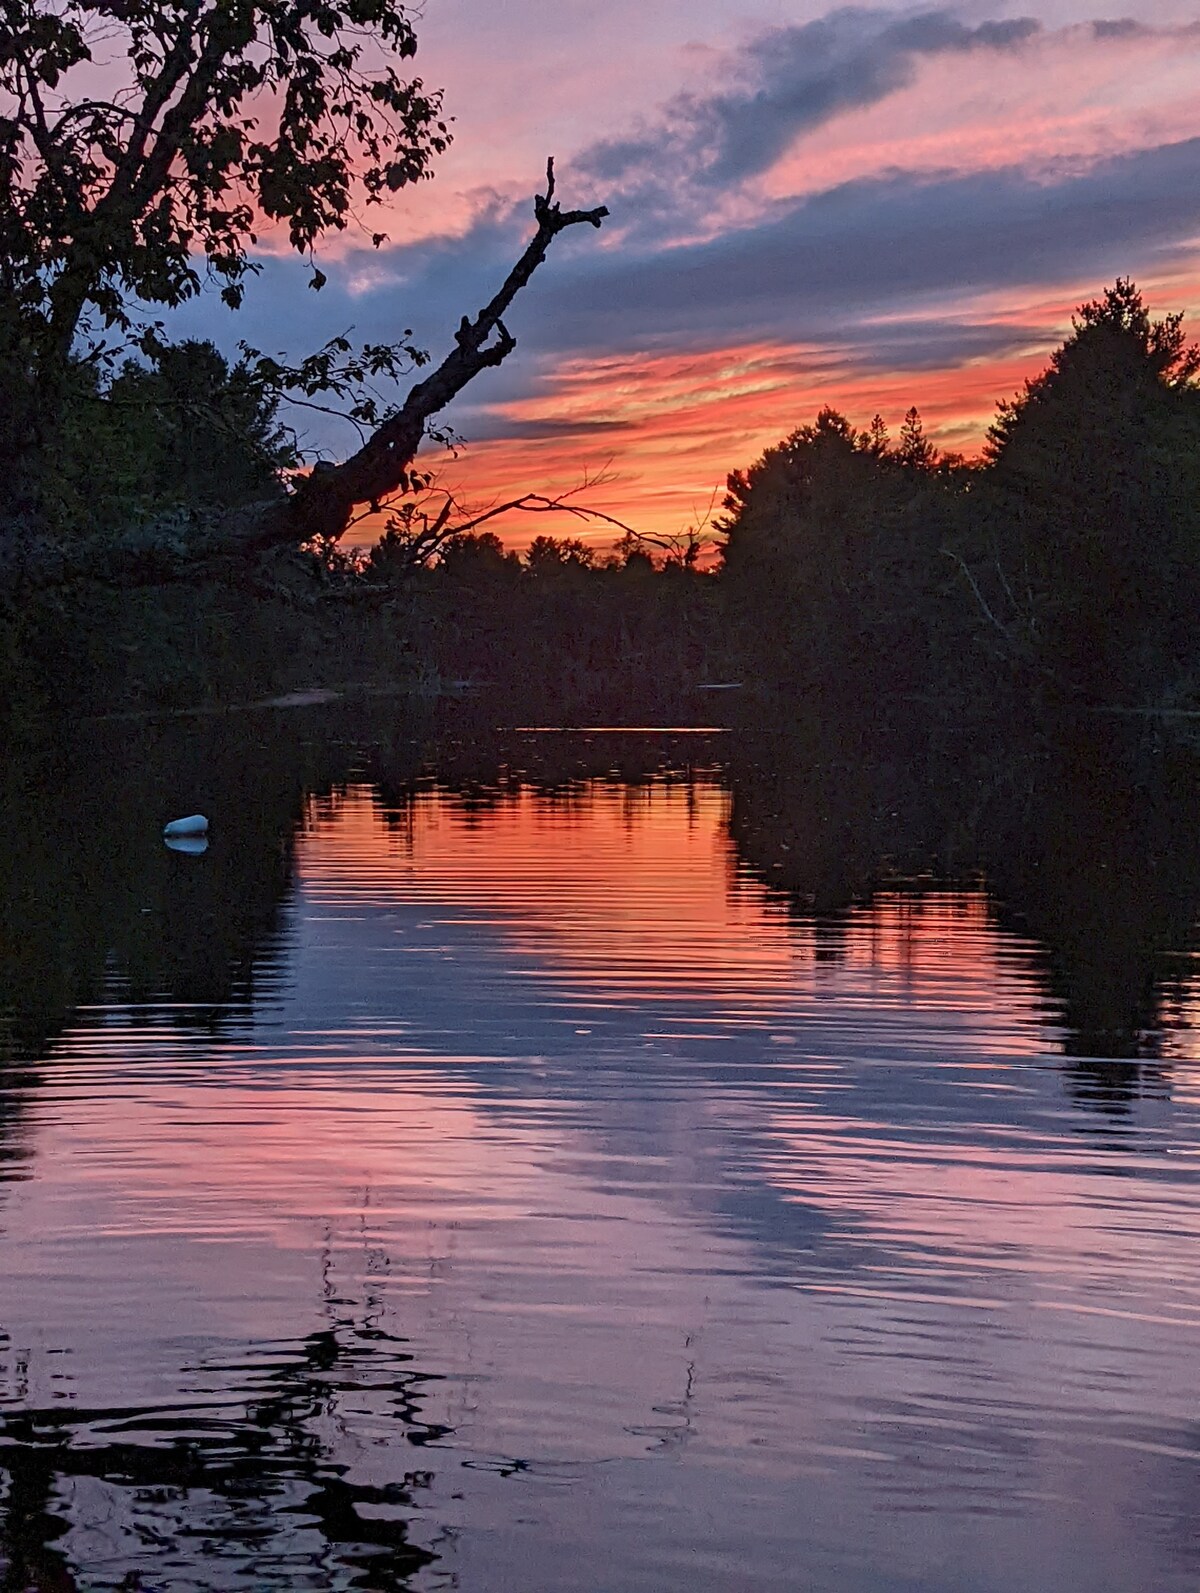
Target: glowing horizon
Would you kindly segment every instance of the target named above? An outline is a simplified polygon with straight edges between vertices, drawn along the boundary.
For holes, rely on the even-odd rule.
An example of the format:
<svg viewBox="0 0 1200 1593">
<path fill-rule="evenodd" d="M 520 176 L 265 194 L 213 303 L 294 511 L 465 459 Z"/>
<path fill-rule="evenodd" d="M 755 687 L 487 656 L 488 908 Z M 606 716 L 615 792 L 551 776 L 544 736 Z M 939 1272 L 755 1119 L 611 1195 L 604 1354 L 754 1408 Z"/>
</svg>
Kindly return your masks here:
<svg viewBox="0 0 1200 1593">
<path fill-rule="evenodd" d="M 190 332 L 296 353 L 351 325 L 361 338 L 393 338 L 408 325 L 438 358 L 460 316 L 488 298 L 530 230 L 529 201 L 550 152 L 558 157 L 560 193 L 569 204 L 609 204 L 604 231 L 557 246 L 511 316 L 519 347 L 500 370 L 485 374 L 446 415 L 467 446 L 455 460 L 429 450 L 430 467 L 473 507 L 596 481 L 585 502 L 641 531 L 668 536 L 700 521 L 728 475 L 830 404 L 864 427 L 878 412 L 893 430 L 914 404 L 938 447 L 975 454 L 1000 401 L 1014 394 L 1068 331 L 1071 310 L 1122 275 L 1135 278 L 1156 314 L 1200 309 L 1200 9 L 1168 0 L 1146 0 L 1135 19 L 1097 15 L 1081 0 L 964 0 L 964 4 L 831 6 L 827 0 L 798 0 L 763 11 L 738 0 L 663 0 L 652 9 L 617 0 L 599 16 L 569 8 L 550 19 L 529 0 L 495 14 L 477 0 L 445 0 L 420 19 L 419 75 L 444 87 L 457 138 L 431 185 L 396 196 L 381 218 L 393 241 L 374 252 L 349 231 L 320 251 L 329 285 L 317 296 L 304 290 L 305 271 L 266 238 L 260 281 L 238 319 L 203 301 L 180 317 Z M 565 518 L 499 526 L 513 547 L 547 531 L 609 545 L 614 530 Z M 333 430 L 312 435 L 331 458 L 345 455 L 354 439 Z M 364 522 L 350 540 L 371 540 L 379 526 Z"/>
</svg>

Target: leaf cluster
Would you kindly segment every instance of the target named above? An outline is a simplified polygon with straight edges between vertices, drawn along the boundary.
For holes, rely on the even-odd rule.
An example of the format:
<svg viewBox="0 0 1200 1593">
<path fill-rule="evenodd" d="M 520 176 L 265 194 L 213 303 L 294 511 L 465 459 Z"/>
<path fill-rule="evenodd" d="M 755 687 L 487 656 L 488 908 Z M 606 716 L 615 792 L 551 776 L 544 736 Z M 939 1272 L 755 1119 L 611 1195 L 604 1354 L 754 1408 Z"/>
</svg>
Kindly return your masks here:
<svg viewBox="0 0 1200 1593">
<path fill-rule="evenodd" d="M 401 70 L 417 48 L 411 17 L 392 0 L 5 0 L 0 5 L 0 294 L 10 351 L 21 340 L 62 364 L 81 330 L 132 327 L 136 304 L 178 305 L 212 279 L 229 305 L 239 305 L 262 228 L 281 227 L 293 249 L 309 256 L 323 234 L 346 227 L 364 206 L 425 177 L 451 137 L 438 94 Z"/>
<path fill-rule="evenodd" d="M 69 368 L 70 396 L 59 446 L 53 521 L 59 539 L 147 537 L 164 547 L 188 536 L 188 528 L 205 513 L 281 497 L 286 477 L 298 464 L 292 438 L 277 416 L 279 397 L 247 360 L 231 366 L 211 343 L 191 341 L 159 350 L 151 362 L 128 360 L 103 385 L 94 366 L 78 361 Z"/>
</svg>

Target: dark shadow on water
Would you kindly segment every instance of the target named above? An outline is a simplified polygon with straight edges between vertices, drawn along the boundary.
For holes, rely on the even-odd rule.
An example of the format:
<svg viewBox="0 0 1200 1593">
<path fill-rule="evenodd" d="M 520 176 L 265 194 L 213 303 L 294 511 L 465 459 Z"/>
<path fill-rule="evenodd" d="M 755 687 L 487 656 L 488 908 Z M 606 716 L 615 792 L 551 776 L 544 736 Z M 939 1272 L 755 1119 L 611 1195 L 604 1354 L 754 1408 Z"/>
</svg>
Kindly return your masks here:
<svg viewBox="0 0 1200 1593">
<path fill-rule="evenodd" d="M 1169 1068 L 1170 1030 L 1180 1025 L 1179 1003 L 1197 946 L 1200 911 L 1200 760 L 1191 749 L 1153 746 L 1139 733 L 1116 733 L 1109 721 L 1045 726 L 1010 745 L 974 745 L 957 734 L 887 735 L 875 728 L 852 735 L 751 733 L 731 741 L 732 832 L 746 868 L 784 898 L 796 919 L 814 927 L 821 957 L 839 957 L 843 916 L 884 889 L 923 893 L 953 885 L 986 889 L 996 924 L 1028 939 L 1044 991 L 1047 1023 L 1064 1033 L 1068 1087 L 1082 1103 L 1118 1112 Z"/>
<path fill-rule="evenodd" d="M 189 1368 L 184 1379 L 192 1383 L 219 1375 L 223 1394 L 208 1410 L 198 1396 L 184 1410 L 89 1410 L 70 1405 L 0 1412 L 0 1590 L 16 1593 L 32 1588 L 72 1590 L 101 1586 L 93 1577 L 77 1581 L 64 1539 L 72 1527 L 72 1493 L 84 1479 L 101 1486 L 110 1505 L 106 1537 L 122 1568 L 106 1586 L 147 1589 L 184 1579 L 196 1587 L 220 1584 L 222 1571 L 264 1588 L 288 1588 L 319 1564 L 335 1575 L 328 1585 L 388 1592 L 408 1587 L 414 1575 L 438 1557 L 409 1537 L 414 1504 L 432 1479 L 421 1453 L 450 1432 L 422 1418 L 422 1399 L 431 1377 L 414 1367 L 402 1341 L 361 1319 L 341 1321 L 289 1345 L 263 1345 L 239 1361 Z M 389 1449 L 410 1445 L 413 1463 L 395 1483 L 367 1484 L 334 1458 L 328 1432 L 344 1426 L 344 1407 L 388 1423 Z"/>
</svg>

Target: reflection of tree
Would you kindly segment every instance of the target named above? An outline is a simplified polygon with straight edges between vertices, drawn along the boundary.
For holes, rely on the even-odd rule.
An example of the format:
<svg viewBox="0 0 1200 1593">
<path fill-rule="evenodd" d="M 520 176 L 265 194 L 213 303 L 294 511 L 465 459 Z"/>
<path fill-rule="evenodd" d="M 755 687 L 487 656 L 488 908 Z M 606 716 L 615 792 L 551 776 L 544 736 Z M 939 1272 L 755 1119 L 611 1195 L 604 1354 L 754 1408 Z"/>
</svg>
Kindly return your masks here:
<svg viewBox="0 0 1200 1593">
<path fill-rule="evenodd" d="M 1176 957 L 1191 947 L 1200 904 L 1200 839 L 1194 821 L 1200 766 L 1191 754 L 1154 752 L 1107 721 L 1102 727 L 1076 723 L 1050 740 L 969 749 L 914 734 L 807 730 L 741 738 L 733 744 L 731 830 L 744 866 L 787 897 L 793 912 L 813 925 L 824 955 L 837 957 L 845 910 L 899 879 L 918 892 L 932 885 L 985 881 L 997 918 L 1040 941 L 1045 953 L 1040 971 L 1052 1001 L 1052 1021 L 1068 1030 L 1067 1051 L 1078 1059 L 1153 1057 L 1163 1009 L 1179 991 Z M 1074 1075 L 1082 1096 L 1111 1104 L 1140 1087 L 1136 1071 L 1079 1062 Z"/>
<path fill-rule="evenodd" d="M 437 1556 L 409 1540 L 414 1497 L 431 1482 L 429 1470 L 415 1467 L 395 1483 L 358 1482 L 337 1449 L 358 1416 L 388 1424 L 388 1447 L 404 1442 L 419 1448 L 446 1436 L 448 1429 L 422 1417 L 423 1392 L 431 1376 L 414 1368 L 403 1341 L 366 1321 L 341 1321 L 289 1346 L 266 1345 L 251 1364 L 216 1368 L 223 1381 L 250 1389 L 232 1415 L 225 1398 L 213 1408 L 156 1414 L 59 1406 L 4 1415 L 0 1422 L 0 1474 L 7 1484 L 0 1505 L 0 1590 L 76 1589 L 66 1537 L 72 1526 L 71 1496 L 84 1479 L 101 1485 L 112 1501 L 123 1561 L 130 1567 L 125 1586 L 156 1586 L 169 1557 L 172 1574 L 208 1586 L 212 1566 L 227 1556 L 254 1568 L 257 1585 L 285 1587 L 318 1564 L 326 1568 L 330 1587 L 398 1590 Z"/>
<path fill-rule="evenodd" d="M 294 840 L 312 797 L 333 802 L 351 779 L 372 785 L 387 823 L 403 828 L 417 793 L 435 783 L 479 821 L 523 786 L 533 786 L 549 800 L 572 800 L 589 778 L 636 784 L 698 756 L 711 765 L 719 743 L 687 737 L 654 744 L 639 736 L 529 737 L 494 731 L 495 707 L 468 703 L 458 707 L 434 740 L 408 710 L 339 710 L 335 721 L 302 713 L 198 715 L 139 724 L 119 720 L 82 730 L 70 747 L 9 759 L 0 775 L 0 818 L 8 843 L 0 854 L 0 1057 L 41 1058 L 82 1007 L 100 1003 L 157 1007 L 152 1022 L 168 1020 L 190 1032 L 217 1032 L 232 1019 L 245 1018 L 279 969 L 284 906 L 290 891 Z M 179 856 L 161 846 L 163 820 L 199 809 L 212 821 L 212 845 L 203 857 Z"/>
<path fill-rule="evenodd" d="M 765 883 L 785 894 L 793 913 L 816 925 L 827 954 L 838 938 L 838 915 L 853 903 L 866 901 L 882 880 L 930 875 L 945 881 L 971 871 L 970 849 L 958 834 L 970 816 L 957 810 L 937 773 L 934 752 L 916 739 L 890 742 L 877 734 L 844 729 L 832 734 L 813 721 L 786 733 L 747 733 L 732 743 L 730 829 L 742 862 Z"/>
<path fill-rule="evenodd" d="M 81 1006 L 109 1000 L 131 1005 L 170 1000 L 173 1021 L 189 1030 L 217 1029 L 232 1014 L 249 1012 L 259 982 L 277 959 L 281 909 L 290 887 L 292 843 L 308 791 L 344 774 L 349 748 L 304 742 L 300 725 L 272 723 L 259 716 L 219 715 L 133 726 L 118 721 L 81 732 L 70 749 L 10 759 L 0 777 L 0 820 L 9 843 L 0 855 L 0 1026 L 12 1055 L 40 1057 Z M 199 809 L 213 823 L 212 846 L 204 857 L 181 856 L 164 849 L 159 835 L 165 819 Z"/>
<path fill-rule="evenodd" d="M 13 1165 L 24 1161 L 29 1153 L 23 1136 L 22 1119 L 25 1102 L 38 1081 L 35 1073 L 7 1062 L 0 1044 L 0 1182 L 17 1175 Z"/>
<path fill-rule="evenodd" d="M 1001 746 L 957 734 L 809 720 L 784 732 L 752 730 L 727 738 L 584 734 L 531 736 L 495 730 L 496 705 L 467 699 L 442 715 L 435 731 L 408 708 L 338 708 L 336 720 L 303 714 L 198 716 L 138 726 L 116 721 L 78 737 L 72 751 L 9 760 L 0 779 L 0 818 L 10 842 L 0 857 L 0 1055 L 37 1059 L 83 1005 L 100 1002 L 155 1009 L 147 1020 L 210 1033 L 245 1015 L 278 973 L 295 835 L 313 795 L 332 804 L 350 780 L 370 784 L 387 825 L 403 832 L 421 792 L 436 784 L 476 823 L 529 788 L 547 802 L 573 803 L 596 778 L 629 785 L 730 762 L 731 830 L 742 865 L 779 892 L 811 929 L 820 958 L 841 956 L 848 906 L 869 901 L 880 883 L 987 882 L 997 915 L 1045 945 L 1042 975 L 1070 1052 L 1081 1057 L 1133 1058 L 1153 1053 L 1160 1014 L 1180 985 L 1168 958 L 1188 948 L 1200 893 L 1200 847 L 1191 821 L 1194 759 L 1142 754 L 1114 720 L 1086 735 L 1078 723 L 1048 739 Z M 206 810 L 213 820 L 213 846 L 204 858 L 179 857 L 161 848 L 162 819 L 190 807 Z M 1137 1076 L 1108 1068 L 1090 1076 L 1080 1067 L 1080 1088 L 1098 1099 L 1134 1089 Z"/>
<path fill-rule="evenodd" d="M 532 734 L 494 729 L 494 711 L 481 717 L 467 704 L 441 739 L 419 747 L 412 743 L 377 746 L 362 766 L 362 777 L 371 783 L 385 823 L 396 832 L 407 832 L 420 794 L 433 788 L 449 796 L 466 823 L 480 820 L 531 789 L 544 803 L 564 805 L 580 802 L 589 786 L 600 779 L 622 789 L 665 779 L 690 780 L 698 768 L 711 770 L 724 758 L 725 742 L 723 736 L 584 732 Z"/>
<path fill-rule="evenodd" d="M 1077 1061 L 1075 1072 L 1083 1094 L 1093 1099 L 1129 1099 L 1136 1092 L 1137 1072 L 1098 1063 L 1098 1059 L 1131 1061 L 1156 1055 L 1163 1003 L 1177 975 L 1167 958 L 1191 945 L 1200 894 L 1197 876 L 1179 853 L 1180 874 L 1174 879 L 1163 876 L 1153 855 L 1141 847 L 1145 829 L 1133 819 L 1127 832 L 1108 818 L 1060 806 L 1057 792 L 1040 811 L 1023 848 L 998 855 L 990 875 L 1002 921 L 1033 935 L 1045 949 L 1044 975 L 1067 1035 L 1064 1050 Z"/>
<path fill-rule="evenodd" d="M 992 847 L 988 871 L 1004 917 L 1032 933 L 1046 948 L 1048 981 L 1068 1032 L 1066 1050 L 1074 1059 L 1071 1085 L 1080 1098 L 1106 1110 L 1122 1110 L 1154 1074 L 1118 1063 L 1157 1057 L 1164 1012 L 1177 1000 L 1180 988 L 1180 955 L 1193 947 L 1200 904 L 1200 841 L 1194 821 L 1199 771 L 1191 754 L 1148 753 L 1107 726 L 1088 735 L 1076 734 L 1069 751 L 1059 750 L 1044 760 L 1024 804 Z"/>
</svg>

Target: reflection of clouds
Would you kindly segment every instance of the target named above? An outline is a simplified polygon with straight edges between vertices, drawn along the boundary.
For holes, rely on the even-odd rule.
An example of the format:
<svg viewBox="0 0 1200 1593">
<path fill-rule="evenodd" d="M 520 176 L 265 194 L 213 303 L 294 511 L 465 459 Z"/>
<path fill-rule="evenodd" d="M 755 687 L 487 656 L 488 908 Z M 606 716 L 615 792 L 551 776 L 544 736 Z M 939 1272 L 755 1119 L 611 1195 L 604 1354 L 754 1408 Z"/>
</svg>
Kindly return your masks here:
<svg viewBox="0 0 1200 1593">
<path fill-rule="evenodd" d="M 319 1431 L 323 1469 L 364 1502 L 420 1473 L 418 1502 L 392 1504 L 467 1593 L 604 1588 L 795 1589 L 797 1568 L 828 1593 L 917 1585 L 929 1593 L 1190 1590 L 1196 1569 L 1181 1475 L 1193 1459 L 1189 1340 L 1200 1301 L 1187 1157 L 1197 1126 L 1192 1104 L 1144 1103 L 1125 1137 L 1098 1147 L 1066 1101 L 1029 946 L 996 928 L 979 893 L 886 894 L 815 925 L 795 919 L 735 866 L 721 788 L 703 781 L 627 788 L 591 781 L 560 801 L 519 788 L 483 805 L 427 788 L 388 820 L 364 787 L 315 806 L 299 839 L 282 974 L 256 1021 L 199 1050 L 151 1025 L 68 1034 L 35 1101 L 36 1176 L 13 1189 L 0 1259 L 5 1280 L 0 1415 L 29 1405 L 117 1411 L 133 1436 L 210 1419 L 218 1439 L 238 1416 L 210 1414 L 214 1390 L 266 1379 L 311 1342 L 318 1388 L 330 1374 L 316 1355 L 330 1318 L 364 1324 L 342 1396 L 299 1423 L 296 1446 Z M 62 1502 L 81 1553 L 97 1554 L 94 1519 L 111 1508 L 113 1560 L 128 1552 L 125 1485 L 80 1483 Z M 139 1498 L 137 1530 L 225 1529 L 223 1506 Z M 421 1378 L 422 1442 L 404 1439 L 382 1386 L 409 1352 Z M 202 1586 L 195 1539 L 177 1537 L 181 1586 Z M 302 1523 L 304 1500 L 283 1488 L 281 1511 Z"/>
<path fill-rule="evenodd" d="M 640 1191 L 668 1200 L 681 1170 L 707 1169 L 686 1200 L 719 1230 L 754 1240 L 767 1266 L 817 1244 L 843 1267 L 861 1265 L 867 1241 L 857 1212 L 799 1194 L 773 1176 L 780 1149 L 776 1114 L 800 1113 L 818 1125 L 852 1104 L 866 1121 L 940 1114 L 964 1142 L 976 1128 L 958 1059 L 967 1044 L 980 1065 L 1056 1046 L 1025 946 L 993 928 L 982 893 L 886 897 L 822 925 L 797 925 L 760 885 L 739 875 L 726 828 L 728 796 L 717 784 L 622 787 L 594 782 L 565 802 L 523 788 L 502 797 L 482 821 L 445 791 L 418 794 L 400 835 L 390 830 L 366 791 L 350 792 L 301 845 L 298 861 L 306 929 L 298 947 L 294 994 L 283 1017 L 291 1056 L 318 1065 L 344 1055 L 436 1056 L 485 1066 L 481 1110 L 524 1110 L 524 1084 L 485 1064 L 496 1056 L 536 1069 L 537 1092 L 629 1158 L 630 1180 Z M 734 1116 L 732 1137 L 710 1120 L 710 1088 Z M 726 1090 L 746 1089 L 759 1104 L 745 1114 L 723 1098 Z M 346 1010 L 347 990 L 372 992 Z M 881 1065 L 859 1069 L 864 1054 Z"/>
</svg>

